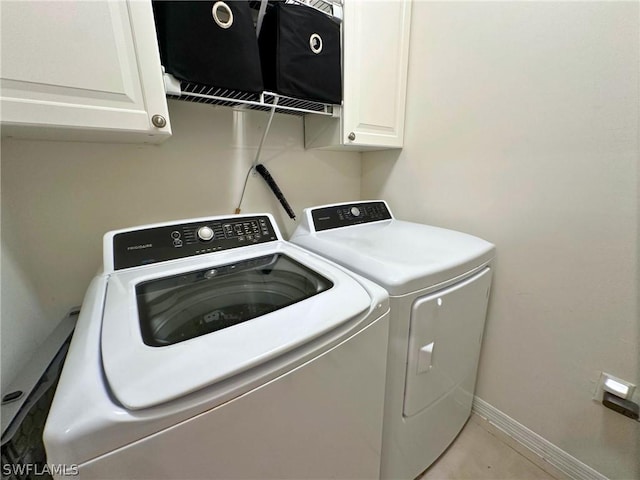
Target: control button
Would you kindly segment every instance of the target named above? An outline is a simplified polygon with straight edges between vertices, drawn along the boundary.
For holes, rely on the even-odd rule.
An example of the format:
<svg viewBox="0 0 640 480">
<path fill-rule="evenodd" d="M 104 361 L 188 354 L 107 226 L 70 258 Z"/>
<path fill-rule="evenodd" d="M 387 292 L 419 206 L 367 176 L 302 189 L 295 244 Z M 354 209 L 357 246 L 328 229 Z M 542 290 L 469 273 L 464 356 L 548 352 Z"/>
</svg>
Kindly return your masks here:
<svg viewBox="0 0 640 480">
<path fill-rule="evenodd" d="M 211 228 L 207 226 L 203 226 L 198 229 L 197 234 L 198 238 L 203 241 L 208 241 L 212 240 L 214 236 L 214 232 Z"/>
<path fill-rule="evenodd" d="M 354 206 L 350 209 L 350 213 L 355 217 L 361 216 L 360 215 L 361 213 L 359 208 Z"/>
<path fill-rule="evenodd" d="M 182 240 L 178 239 L 174 239 L 173 242 L 174 247 L 182 247 L 183 243 Z"/>
<path fill-rule="evenodd" d="M 178 239 L 182 236 L 181 235 L 179 231 L 172 231 L 171 234 L 172 238 L 174 239 Z"/>
</svg>

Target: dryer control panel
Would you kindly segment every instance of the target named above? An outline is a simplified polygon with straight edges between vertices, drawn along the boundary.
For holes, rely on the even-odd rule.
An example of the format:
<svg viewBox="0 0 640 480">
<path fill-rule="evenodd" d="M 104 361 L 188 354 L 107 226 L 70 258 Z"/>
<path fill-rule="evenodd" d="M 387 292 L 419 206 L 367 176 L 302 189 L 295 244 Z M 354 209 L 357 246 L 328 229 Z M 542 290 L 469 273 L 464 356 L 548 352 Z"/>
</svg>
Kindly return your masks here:
<svg viewBox="0 0 640 480">
<path fill-rule="evenodd" d="M 315 231 L 320 231 L 360 224 L 384 220 L 393 219 L 385 203 L 381 201 L 375 201 L 373 202 L 362 202 L 349 204 L 335 205 L 313 209 L 311 213 Z"/>
<path fill-rule="evenodd" d="M 114 269 L 116 270 L 225 250 L 278 240 L 276 232 L 268 216 L 257 216 L 253 217 L 238 217 L 218 218 L 181 224 L 164 225 L 150 228 L 145 228 L 117 233 L 113 237 L 113 249 Z"/>
</svg>

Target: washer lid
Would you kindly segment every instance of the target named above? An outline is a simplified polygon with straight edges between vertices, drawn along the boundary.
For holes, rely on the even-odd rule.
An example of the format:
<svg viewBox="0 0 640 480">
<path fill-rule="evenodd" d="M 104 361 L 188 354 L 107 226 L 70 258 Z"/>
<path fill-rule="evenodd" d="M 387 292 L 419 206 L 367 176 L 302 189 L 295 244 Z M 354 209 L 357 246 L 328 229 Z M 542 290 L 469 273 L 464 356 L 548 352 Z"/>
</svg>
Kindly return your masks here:
<svg viewBox="0 0 640 480">
<path fill-rule="evenodd" d="M 468 272 L 493 258 L 495 249 L 494 245 L 479 238 L 460 232 L 394 219 L 333 229 L 324 231 L 308 233 L 301 229 L 295 232 L 291 241 L 339 263 L 384 287 L 392 295 L 402 295 L 432 286 Z"/>
<path fill-rule="evenodd" d="M 101 340 L 103 368 L 112 393 L 124 407 L 135 410 L 162 404 L 256 367 L 309 342 L 370 310 L 373 299 L 355 279 L 339 269 L 294 247 L 282 245 L 278 248 L 259 247 L 251 249 L 251 254 L 216 254 L 180 262 L 115 273 L 108 280 Z"/>
</svg>

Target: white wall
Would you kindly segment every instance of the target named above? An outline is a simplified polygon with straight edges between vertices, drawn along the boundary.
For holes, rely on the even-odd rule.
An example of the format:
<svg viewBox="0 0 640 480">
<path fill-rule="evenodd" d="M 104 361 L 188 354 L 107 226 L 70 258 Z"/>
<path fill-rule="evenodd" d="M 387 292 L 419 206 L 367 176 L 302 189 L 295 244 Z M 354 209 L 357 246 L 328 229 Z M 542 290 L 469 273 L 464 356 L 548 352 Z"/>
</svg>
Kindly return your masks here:
<svg viewBox="0 0 640 480">
<path fill-rule="evenodd" d="M 590 398 L 600 371 L 606 371 L 640 385 L 640 341 L 638 299 L 639 151 L 638 140 L 640 11 L 638 2 L 415 2 L 413 12 L 405 144 L 403 151 L 363 154 L 363 198 L 386 198 L 399 217 L 470 232 L 497 244 L 496 272 L 476 393 L 492 405 L 610 478 L 640 478 L 640 424 L 602 407 Z"/>
<path fill-rule="evenodd" d="M 108 230 L 162 221 L 234 213 L 246 174 L 254 156 L 269 114 L 258 112 L 237 112 L 230 109 L 170 100 L 170 113 L 174 135 L 161 146 L 32 141 L 2 138 L 2 386 L 3 390 L 20 370 L 20 364 L 27 359 L 72 305 L 80 304 L 88 283 L 101 264 L 101 236 Z M 361 154 L 305 151 L 303 147 L 303 123 L 301 118 L 287 115 L 275 115 L 261 158 L 297 213 L 307 206 L 335 201 L 345 201 L 360 198 Z M 260 177 L 250 177 L 242 212 L 273 212 L 283 233 L 291 233 L 297 224 L 287 217 Z"/>
</svg>

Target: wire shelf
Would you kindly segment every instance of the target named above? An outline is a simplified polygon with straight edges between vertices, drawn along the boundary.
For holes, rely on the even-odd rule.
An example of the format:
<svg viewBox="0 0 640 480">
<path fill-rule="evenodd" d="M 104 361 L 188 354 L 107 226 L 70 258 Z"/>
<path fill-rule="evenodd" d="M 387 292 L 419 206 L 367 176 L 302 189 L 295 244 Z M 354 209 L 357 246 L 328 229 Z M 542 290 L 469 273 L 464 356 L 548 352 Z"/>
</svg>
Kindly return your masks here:
<svg viewBox="0 0 640 480">
<path fill-rule="evenodd" d="M 276 103 L 276 112 L 300 116 L 308 114 L 313 114 L 333 116 L 333 105 L 289 97 L 266 91 L 258 94 L 215 87 L 181 81 L 179 91 L 168 91 L 168 97 L 186 101 L 253 110 L 270 111 Z"/>
<path fill-rule="evenodd" d="M 289 0 L 293 3 L 302 4 L 320 11 L 328 15 L 341 20 L 342 18 L 342 2 L 339 0 Z"/>
<path fill-rule="evenodd" d="M 343 0 L 285 0 L 285 3 L 292 3 L 302 5 L 313 8 L 333 18 L 337 21 L 342 21 L 342 6 Z M 261 0 L 251 0 L 249 3 L 252 8 L 256 10 L 260 8 Z"/>
</svg>

